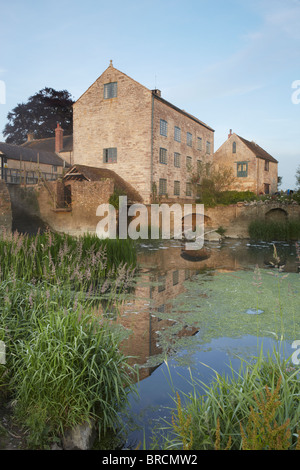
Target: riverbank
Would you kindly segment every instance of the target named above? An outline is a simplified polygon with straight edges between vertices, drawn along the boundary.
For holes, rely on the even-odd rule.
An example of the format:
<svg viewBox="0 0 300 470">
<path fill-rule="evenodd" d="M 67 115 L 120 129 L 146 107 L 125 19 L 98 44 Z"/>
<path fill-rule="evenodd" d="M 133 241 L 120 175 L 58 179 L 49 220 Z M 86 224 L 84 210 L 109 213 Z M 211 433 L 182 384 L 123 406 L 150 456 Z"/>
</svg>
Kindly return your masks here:
<svg viewBox="0 0 300 470">
<path fill-rule="evenodd" d="M 27 445 L 26 434 L 20 426 L 16 424 L 11 410 L 8 402 L 6 403 L 2 403 L 0 407 L 0 450 L 16 451 L 27 450 Z"/>
</svg>

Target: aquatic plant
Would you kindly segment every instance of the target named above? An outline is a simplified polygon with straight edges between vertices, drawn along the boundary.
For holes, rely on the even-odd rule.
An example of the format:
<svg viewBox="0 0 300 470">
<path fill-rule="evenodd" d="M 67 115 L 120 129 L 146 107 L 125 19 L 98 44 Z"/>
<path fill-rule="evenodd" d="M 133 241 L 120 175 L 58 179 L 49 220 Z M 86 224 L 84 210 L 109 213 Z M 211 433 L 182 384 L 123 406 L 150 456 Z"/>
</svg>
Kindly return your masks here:
<svg viewBox="0 0 300 470">
<path fill-rule="evenodd" d="M 241 365 L 239 370 L 231 369 L 231 376 L 221 375 L 215 372 L 214 378 L 210 384 L 204 383 L 191 377 L 191 393 L 180 393 L 185 401 L 184 407 L 180 407 L 180 422 L 186 426 L 174 426 L 174 420 L 170 422 L 165 421 L 161 426 L 164 431 L 161 448 L 168 450 L 180 450 L 184 448 L 187 442 L 192 442 L 191 450 L 227 450 L 266 449 L 275 450 L 281 448 L 292 450 L 299 449 L 299 440 L 298 433 L 300 414 L 299 394 L 300 390 L 299 372 L 290 366 L 290 359 L 283 359 L 278 351 L 273 351 L 273 355 L 263 356 L 262 350 L 259 356 L 247 361 L 241 358 Z"/>
<path fill-rule="evenodd" d="M 120 240 L 100 239 L 92 235 L 86 235 L 77 239 L 65 234 L 55 234 L 49 231 L 35 236 L 22 235 L 16 232 L 12 234 L 4 231 L 0 235 L 0 280 L 12 279 L 21 279 L 27 282 L 36 283 L 43 280 L 55 285 L 71 286 L 75 290 L 93 290 L 102 288 L 103 283 L 116 279 L 120 272 L 124 273 L 125 268 L 129 277 L 136 265 L 136 250 L 132 240 Z"/>
<path fill-rule="evenodd" d="M 255 401 L 257 406 L 257 412 L 251 405 L 249 420 L 245 430 L 240 423 L 240 427 L 242 442 L 242 450 L 264 450 L 268 449 L 273 450 L 287 450 L 290 448 L 291 440 L 290 419 L 288 418 L 284 423 L 279 426 L 275 418 L 277 409 L 281 404 L 279 396 L 279 391 L 282 378 L 280 376 L 278 382 L 273 392 L 270 391 L 268 385 L 265 386 L 265 395 L 261 391 L 260 399 L 254 394 Z M 296 449 L 299 449 L 300 441 L 298 434 Z"/>
<path fill-rule="evenodd" d="M 252 240 L 267 241 L 271 241 L 275 240 L 280 241 L 294 241 L 300 239 L 300 221 L 295 219 L 296 220 L 289 220 L 284 222 L 274 221 L 268 221 L 259 219 L 251 222 L 248 227 L 249 235 Z"/>
</svg>

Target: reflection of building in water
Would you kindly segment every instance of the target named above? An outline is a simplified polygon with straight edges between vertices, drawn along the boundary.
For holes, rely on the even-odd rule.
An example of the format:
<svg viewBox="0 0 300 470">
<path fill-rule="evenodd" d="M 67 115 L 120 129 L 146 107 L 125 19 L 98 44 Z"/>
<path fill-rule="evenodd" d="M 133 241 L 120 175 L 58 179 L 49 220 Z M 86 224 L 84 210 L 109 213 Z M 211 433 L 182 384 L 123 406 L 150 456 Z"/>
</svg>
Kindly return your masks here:
<svg viewBox="0 0 300 470">
<path fill-rule="evenodd" d="M 185 325 L 184 320 L 177 324 L 177 329 L 172 328 L 175 322 L 173 317 L 172 308 L 178 296 L 185 292 L 185 282 L 196 275 L 207 270 L 222 272 L 234 271 L 258 265 L 262 268 L 265 264 L 263 254 L 246 248 L 244 243 L 237 242 L 225 244 L 219 249 L 216 244 L 211 250 L 210 257 L 202 261 L 193 262 L 181 257 L 181 246 L 175 246 L 169 245 L 167 249 L 149 250 L 139 254 L 138 262 L 141 267 L 141 275 L 137 284 L 133 298 L 124 302 L 121 307 L 117 322 L 129 331 L 129 337 L 122 344 L 122 350 L 126 355 L 131 357 L 130 363 L 145 367 L 140 368 L 140 380 L 144 379 L 152 373 L 155 368 L 146 367 L 149 358 L 166 352 L 166 338 L 168 342 L 168 346 L 171 350 L 174 340 L 174 331 L 176 331 L 176 338 L 181 338 L 185 336 L 193 336 L 198 330 L 191 325 Z M 164 330 L 164 346 L 160 342 L 160 334 Z M 199 300 L 204 295 L 201 291 L 199 283 Z"/>
<path fill-rule="evenodd" d="M 124 354 L 131 357 L 130 363 L 141 366 L 145 365 L 150 357 L 163 353 L 164 349 L 159 341 L 159 331 L 166 330 L 176 322 L 172 318 L 172 305 L 174 300 L 180 293 L 184 292 L 184 282 L 190 275 L 190 270 L 177 270 L 161 271 L 157 270 L 153 271 L 145 270 L 141 273 L 141 278 L 136 288 L 134 298 L 124 303 L 120 310 L 120 315 L 117 321 L 125 328 L 131 331 L 130 337 L 122 342 L 122 350 Z M 196 328 L 182 327 L 176 337 L 191 336 L 197 332 Z M 151 367 L 144 367 L 140 369 L 140 380 L 144 379 L 152 373 L 155 368 Z M 171 349 L 172 343 L 172 335 L 169 339 Z"/>
<path fill-rule="evenodd" d="M 220 266 L 220 253 L 216 250 L 212 250 L 210 257 L 202 261 L 194 261 L 181 258 L 181 246 L 169 246 L 168 249 L 162 249 L 140 253 L 137 262 L 142 266 L 141 275 L 136 287 L 134 297 L 121 306 L 119 316 L 117 321 L 130 332 L 129 338 L 122 342 L 122 350 L 124 354 L 131 357 L 130 363 L 144 366 L 149 358 L 166 352 L 166 337 L 169 342 L 170 350 L 174 341 L 173 332 L 168 336 L 168 330 L 176 323 L 172 316 L 172 306 L 177 297 L 185 291 L 185 282 L 193 276 L 208 269 L 214 269 Z M 236 261 L 233 253 L 229 251 L 222 255 L 222 264 L 229 269 L 234 270 L 241 266 Z M 176 333 L 176 338 L 195 335 L 198 331 L 194 326 L 181 324 Z M 143 367 L 140 370 L 140 381 L 152 373 L 155 368 Z M 160 344 L 160 331 L 164 331 L 164 345 Z"/>
<path fill-rule="evenodd" d="M 175 321 L 172 317 L 172 306 L 177 297 L 185 291 L 184 283 L 192 276 L 209 268 L 216 268 L 220 261 L 219 254 L 212 253 L 209 259 L 194 262 L 181 257 L 181 246 L 169 246 L 168 249 L 161 249 L 154 251 L 148 251 L 139 254 L 138 262 L 141 267 L 141 275 L 136 287 L 134 297 L 128 301 L 124 302 L 120 309 L 120 313 L 117 321 L 130 333 L 128 338 L 122 342 L 122 351 L 131 358 L 129 363 L 144 366 L 149 358 L 166 352 L 166 338 L 171 350 L 174 339 L 174 329 L 168 337 L 168 329 L 175 325 Z M 185 336 L 191 336 L 197 333 L 197 328 L 183 324 L 176 329 L 176 338 L 181 338 Z M 140 379 L 147 377 L 153 372 L 154 368 L 143 366 L 140 370 Z M 236 270 L 237 266 L 229 253 L 226 257 L 226 264 Z M 160 342 L 160 331 L 164 331 L 164 346 Z"/>
</svg>

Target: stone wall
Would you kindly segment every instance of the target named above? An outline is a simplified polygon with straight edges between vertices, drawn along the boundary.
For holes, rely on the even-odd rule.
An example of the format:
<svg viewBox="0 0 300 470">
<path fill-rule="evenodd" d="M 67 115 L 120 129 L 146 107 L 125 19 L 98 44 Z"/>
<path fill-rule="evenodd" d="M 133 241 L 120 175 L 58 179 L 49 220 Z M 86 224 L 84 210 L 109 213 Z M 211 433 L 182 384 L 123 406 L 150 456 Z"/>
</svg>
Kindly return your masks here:
<svg viewBox="0 0 300 470">
<path fill-rule="evenodd" d="M 167 178 L 167 191 L 170 198 L 174 199 L 174 181 L 180 181 L 180 196 L 186 198 L 186 182 L 189 177 L 186 165 L 186 156 L 192 157 L 192 165 L 196 171 L 197 165 L 197 160 L 206 160 L 206 141 L 211 143 L 211 153 L 208 157 L 211 161 L 214 150 L 214 132 L 174 106 L 162 100 L 160 96 L 145 87 L 118 70 L 111 65 L 80 98 L 74 105 L 73 121 L 74 133 L 74 163 L 97 167 L 109 168 L 114 171 L 135 188 L 141 195 L 146 204 L 151 202 L 153 183 L 158 187 L 160 178 Z M 104 84 L 117 82 L 117 96 L 109 99 L 104 98 Z M 103 149 L 117 148 L 117 161 L 110 163 L 103 162 Z M 159 163 L 159 157 L 160 147 L 165 148 L 168 154 L 168 161 L 166 165 Z M 160 119 L 168 121 L 168 133 L 166 137 L 160 135 Z M 174 126 L 181 127 L 181 142 L 176 142 L 174 138 Z M 181 163 L 180 168 L 174 167 L 174 151 L 181 154 Z M 187 131 L 193 135 L 192 147 L 187 146 Z M 197 150 L 197 137 L 202 137 L 202 150 Z"/>
<path fill-rule="evenodd" d="M 300 219 L 300 206 L 297 204 L 281 204 L 269 202 L 264 203 L 244 203 L 223 207 L 210 208 L 205 210 L 205 215 L 210 218 L 212 227 L 217 228 L 221 226 L 226 229 L 226 237 L 233 238 L 249 238 L 248 229 L 250 222 L 258 219 L 267 220 L 277 220 L 285 218 L 287 220 Z"/>
<path fill-rule="evenodd" d="M 250 191 L 256 194 L 265 194 L 264 184 L 270 184 L 270 194 L 274 194 L 277 190 L 278 186 L 278 164 L 270 161 L 268 165 L 268 172 L 265 168 L 265 160 L 256 157 L 256 156 L 235 133 L 215 152 L 213 159 L 216 167 L 217 168 L 224 166 L 232 168 L 235 179 L 233 183 L 228 189 L 240 191 Z M 237 162 L 246 162 L 248 166 L 248 173 L 247 177 L 237 177 Z M 236 142 L 236 153 L 233 153 L 233 143 Z"/>
<path fill-rule="evenodd" d="M 186 195 L 186 183 L 190 181 L 190 176 L 197 173 L 197 162 L 200 161 L 204 164 L 207 163 L 212 163 L 214 150 L 214 132 L 209 128 L 183 113 L 179 112 L 171 106 L 166 104 L 158 98 L 154 98 L 153 127 L 153 181 L 159 189 L 159 178 L 167 179 L 167 191 L 168 199 L 177 202 L 178 196 L 174 195 L 174 181 L 180 181 L 180 191 L 179 198 L 187 202 L 191 202 L 195 197 Z M 165 164 L 159 162 L 160 148 L 167 149 L 167 163 Z M 167 122 L 167 136 L 160 135 L 160 121 L 161 119 Z M 174 130 L 175 126 L 181 129 L 181 142 L 174 140 Z M 180 167 L 174 166 L 174 153 L 180 154 Z M 191 146 L 187 145 L 187 135 L 188 131 L 192 136 L 192 142 Z M 206 142 L 210 142 L 210 153 L 206 153 Z M 201 151 L 198 147 L 198 138 L 202 139 Z M 191 164 L 187 165 L 187 157 L 191 157 Z"/>
<path fill-rule="evenodd" d="M 108 203 L 110 197 L 114 191 L 114 181 L 109 179 L 99 181 L 91 182 L 84 182 L 70 181 L 68 185 L 71 191 L 71 200 L 72 202 L 70 207 L 63 207 L 62 201 L 63 197 L 62 193 L 63 189 L 63 185 L 58 182 L 48 182 L 47 186 L 41 185 L 37 191 L 37 200 L 40 212 L 45 223 L 53 230 L 59 232 L 64 232 L 76 236 L 88 233 L 95 234 L 97 225 L 101 218 L 95 214 L 100 204 Z M 58 201 L 58 208 L 55 206 Z M 55 202 L 53 197 L 55 195 Z"/>
<path fill-rule="evenodd" d="M 84 94 L 74 105 L 73 123 L 74 135 L 74 163 L 111 169 L 132 185 L 141 195 L 145 200 L 150 192 L 151 133 L 151 92 L 147 89 L 113 67 L 109 67 L 101 76 Z M 117 98 L 104 99 L 104 84 L 117 81 L 118 85 Z M 103 149 L 117 148 L 117 163 L 103 163 Z"/>
<path fill-rule="evenodd" d="M 11 202 L 9 192 L 7 186 L 3 180 L 0 180 L 0 231 L 5 230 L 10 232 L 12 229 L 12 219 Z"/>
</svg>

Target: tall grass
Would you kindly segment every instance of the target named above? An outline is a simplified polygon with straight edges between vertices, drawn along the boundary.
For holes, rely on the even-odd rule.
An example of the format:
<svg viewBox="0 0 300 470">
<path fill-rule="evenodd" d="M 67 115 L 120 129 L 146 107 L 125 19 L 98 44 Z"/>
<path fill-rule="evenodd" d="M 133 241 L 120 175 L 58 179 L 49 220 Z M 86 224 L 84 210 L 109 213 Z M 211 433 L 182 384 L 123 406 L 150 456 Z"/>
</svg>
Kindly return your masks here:
<svg viewBox="0 0 300 470">
<path fill-rule="evenodd" d="M 15 415 L 29 429 L 30 445 L 41 446 L 58 434 L 62 435 L 65 429 L 86 422 L 95 422 L 100 434 L 120 425 L 118 411 L 126 405 L 128 393 L 134 390 L 135 372 L 127 364 L 127 358 L 120 351 L 118 333 L 106 319 L 100 303 L 117 302 L 122 293 L 133 285 L 136 257 L 135 248 L 131 241 L 102 240 L 89 236 L 75 239 L 66 235 L 47 233 L 33 237 L 2 233 L 0 241 L 0 339 L 6 344 L 6 364 L 0 366 L 0 397 L 8 396 L 13 402 Z"/>
<path fill-rule="evenodd" d="M 14 374 L 11 385 L 14 389 L 15 405 L 15 414 L 30 430 L 31 443 L 38 444 L 54 436 L 63 435 L 65 430 L 86 422 L 96 423 L 100 435 L 111 429 L 115 429 L 120 425 L 118 412 L 127 404 L 127 396 L 132 387 L 131 370 L 127 364 L 126 359 L 119 351 L 117 338 L 107 323 L 98 321 L 90 315 L 85 314 L 80 316 L 78 310 L 66 312 L 65 310 L 52 311 L 39 320 L 36 327 L 27 339 L 18 343 L 15 350 L 16 357 L 13 363 Z"/>
<path fill-rule="evenodd" d="M 167 422 L 164 426 L 164 435 L 161 449 L 174 450 L 180 450 L 186 448 L 193 450 L 242 450 L 245 442 L 245 435 L 250 438 L 250 432 L 249 425 L 250 417 L 254 417 L 254 423 L 259 421 L 263 411 L 256 397 L 263 396 L 268 386 L 270 395 L 275 395 L 278 388 L 278 401 L 272 410 L 274 414 L 273 421 L 265 424 L 260 430 L 260 435 L 256 434 L 257 444 L 257 451 L 262 442 L 265 450 L 274 450 L 269 445 L 275 432 L 280 427 L 289 429 L 289 439 L 285 450 L 294 449 L 299 445 L 298 432 L 300 425 L 300 407 L 299 396 L 300 390 L 299 371 L 290 365 L 290 359 L 283 359 L 278 351 L 274 351 L 272 356 L 264 357 L 262 353 L 248 362 L 241 358 L 241 368 L 237 371 L 231 368 L 231 376 L 221 375 L 216 372 L 210 385 L 196 380 L 191 375 L 191 392 L 187 394 L 182 393 L 180 400 L 178 391 L 172 422 Z M 177 426 L 181 422 L 186 426 Z M 180 403 L 184 401 L 184 407 Z"/>
<path fill-rule="evenodd" d="M 22 235 L 16 232 L 12 234 L 5 232 L 0 233 L 0 280 L 13 279 L 21 279 L 26 282 L 38 282 L 42 280 L 56 285 L 71 286 L 76 290 L 97 289 L 110 279 L 115 279 L 121 272 L 132 273 L 136 265 L 136 250 L 132 240 L 115 240 L 105 239 L 101 240 L 95 236 L 87 235 L 78 239 L 64 234 L 54 234 L 49 231 L 35 236 Z"/>
<path fill-rule="evenodd" d="M 250 238 L 254 240 L 265 241 L 270 241 L 274 240 L 279 241 L 294 241 L 300 239 L 300 220 L 292 220 L 284 222 L 275 221 L 255 220 L 250 223 L 248 229 Z"/>
</svg>

